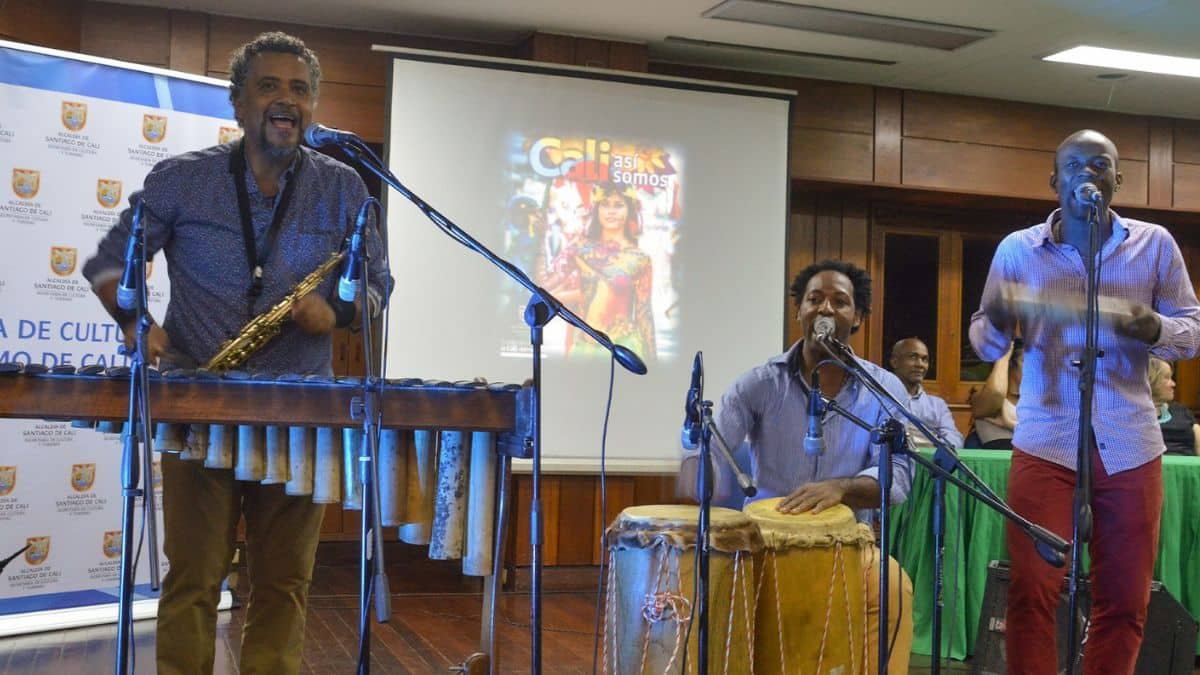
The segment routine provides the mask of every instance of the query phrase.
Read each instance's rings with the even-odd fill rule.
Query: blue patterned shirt
[[[825,414],[823,428],[826,450],[824,456],[805,455],[803,444],[808,422],[807,404],[809,386],[792,371],[803,343],[799,341],[786,352],[740,376],[722,397],[714,423],[724,439],[734,446],[745,439],[750,446],[751,471],[758,488],[757,499],[786,496],[805,484],[838,478],[868,476],[878,480],[879,447],[871,443],[870,433],[832,411]],[[873,394],[849,375],[834,400],[841,406],[868,423],[878,425],[890,416]],[[897,455],[893,460],[893,481],[890,497],[892,503],[900,503],[907,497],[911,484],[910,459]],[[907,392],[897,377],[872,363],[858,358],[859,363],[900,402],[906,401]],[[860,520],[870,520],[870,510],[860,510],[857,515]]]
[[[143,220],[146,229],[147,257],[161,250],[168,263],[170,298],[162,324],[174,349],[202,365],[249,320],[281,301],[300,280],[341,248],[368,193],[360,177],[350,167],[302,146],[291,168],[282,177],[276,195],[281,195],[288,180],[297,181],[272,250],[263,263],[263,290],[257,298],[248,297],[251,273],[246,257],[241,220],[230,157],[235,144],[225,144],[163,160],[145,177],[143,190],[130,195],[130,205],[144,199]],[[331,341],[328,335],[307,335],[289,320],[279,335],[254,354],[242,368],[269,373],[331,374]],[[132,208],[127,208],[84,266],[83,274],[94,287],[121,277],[132,220]],[[382,243],[372,219],[365,242],[371,262],[368,290],[369,310],[376,313],[389,287],[383,267]],[[248,169],[246,181],[254,232],[260,252],[265,248],[266,233],[272,221],[277,198],[264,196]],[[315,291],[332,299],[340,269],[335,269]]]
[[[1154,224],[1112,215],[1112,233],[1102,245],[1099,290],[1102,308],[1097,347],[1105,354],[1097,360],[1092,418],[1093,431],[1105,470],[1111,474],[1139,467],[1165,452],[1148,381],[1148,357],[1152,353],[1168,361],[1193,358],[1200,347],[1200,307],[1178,246],[1166,229]],[[993,302],[1006,302],[1003,288],[1017,288],[1027,295],[1023,302],[1013,301],[1010,309],[1018,319],[1024,341],[1024,360],[1013,445],[1025,452],[1072,469],[1076,464],[1079,410],[1078,370],[1071,362],[1081,357],[1085,341],[1083,313],[1068,308],[1076,301],[1081,307],[1086,283],[1085,264],[1079,251],[1069,244],[1054,241],[1052,226],[1059,212],[1055,210],[1045,222],[1008,235],[997,248],[983,292],[980,309],[972,317],[969,339],[982,360],[995,361],[1005,354],[1013,336],[998,329],[981,309]],[[1112,322],[1104,318],[1105,308],[1120,312],[1120,304],[1132,301],[1151,307],[1161,319],[1161,335],[1153,346],[1116,333]]]

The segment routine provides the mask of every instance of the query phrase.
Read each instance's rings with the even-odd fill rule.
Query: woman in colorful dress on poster
[[[654,360],[656,347],[651,298],[652,282],[652,263],[649,255],[639,248],[637,238],[640,232],[640,204],[635,187],[601,182],[592,191],[592,211],[585,237],[565,247],[554,266],[553,281],[548,290],[569,306],[577,309],[588,323],[607,334],[615,342],[632,350],[646,361]],[[569,331],[566,349],[568,355],[602,354],[604,350],[580,331]]]

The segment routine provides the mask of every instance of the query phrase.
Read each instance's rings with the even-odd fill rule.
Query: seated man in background
[[[899,340],[891,349],[890,363],[892,371],[906,388],[908,395],[904,400],[910,411],[928,427],[939,435],[954,449],[963,447],[963,438],[954,421],[947,404],[942,398],[925,392],[922,383],[930,365],[929,352],[924,342],[915,336]],[[932,447],[932,440],[908,424],[908,434],[910,442],[914,447]]]
[[[818,319],[834,322],[833,336],[843,343],[859,328],[871,305],[871,280],[865,271],[849,263],[828,260],[809,266],[799,273],[790,287],[803,337],[788,350],[741,375],[723,395],[714,421],[722,437],[730,444],[748,442],[750,471],[759,487],[756,499],[783,497],[777,509],[784,513],[819,512],[842,503],[855,510],[859,521],[871,522],[880,499],[878,447],[871,443],[871,433],[832,411],[821,420],[826,449],[823,455],[808,455],[804,450],[811,372],[827,356],[813,329]],[[888,665],[890,673],[907,673],[912,641],[912,583],[895,560],[889,558],[889,626],[899,628]],[[828,363],[820,368],[821,394],[868,423],[877,424],[892,415],[873,394],[842,369]],[[897,505],[907,497],[911,484],[911,467],[907,456],[893,456],[890,502]],[[908,394],[895,376],[872,363],[857,358],[858,363],[901,403]],[[680,488],[690,496],[696,495],[696,452],[687,452],[681,465]],[[868,634],[875,636],[878,624],[878,584],[867,583]],[[880,553],[875,545],[864,548],[863,565],[868,579],[879,579]],[[714,459],[714,485],[730,484],[721,478],[729,469]],[[714,502],[728,498],[724,495],[716,495]]]
[[[967,446],[988,449],[1012,449],[1012,439],[1017,422],[1016,408],[1022,379],[1023,353],[1023,342],[1019,339],[1015,339],[1006,354],[994,363],[992,370],[982,388],[972,393],[969,400],[974,421],[974,427],[967,441]]]
[[[1155,356],[1150,356],[1148,374],[1152,400],[1158,414],[1158,419],[1168,454],[1192,455],[1200,454],[1200,425],[1196,424],[1192,411],[1182,404],[1174,400],[1176,385],[1173,377],[1171,364]]]

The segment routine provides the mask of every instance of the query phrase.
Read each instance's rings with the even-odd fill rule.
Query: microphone
[[[699,447],[701,432],[701,418],[700,407],[703,396],[703,372],[702,351],[697,351],[693,364],[690,387],[685,400],[685,416],[682,427],[681,436],[681,442],[684,448],[691,450]]]
[[[117,305],[120,309],[128,311],[136,308],[139,289],[143,281],[139,272],[140,265],[139,252],[143,232],[142,217],[143,200],[138,200],[134,207],[132,218],[131,233],[127,245],[124,263],[124,270],[116,292]]]
[[[1080,184],[1075,188],[1074,193],[1076,200],[1082,203],[1092,205],[1099,205],[1103,203],[1104,198],[1098,187],[1093,182],[1085,182]]]
[[[820,389],[819,374],[815,369],[812,374],[808,405],[808,428],[804,440],[804,453],[811,456],[820,456],[824,454],[825,448],[823,433],[823,420],[826,407]],[[825,342],[832,339],[836,330],[836,322],[829,316],[820,316],[815,321],[813,327],[814,336],[818,342]]]
[[[818,342],[823,342],[834,337],[836,330],[836,324],[831,317],[821,316],[816,319],[813,326],[813,332],[815,337]]]
[[[819,385],[819,375],[815,370],[812,375],[812,381],[810,385],[807,415],[808,419],[808,429],[803,441],[805,454],[811,456],[820,456],[824,454],[825,446],[823,435],[823,420],[826,409]]]
[[[304,134],[305,141],[310,147],[317,148],[329,145],[354,145],[363,146],[364,142],[359,136],[352,132],[332,128],[319,124],[314,123],[307,127]]]
[[[30,548],[31,544],[27,544],[15,553],[0,561],[0,572],[11,562],[25,551]]]
[[[344,302],[352,302],[356,299],[361,282],[361,263],[363,255],[363,232],[366,221],[367,210],[374,198],[368,198],[363,203],[359,210],[356,220],[355,227],[348,248],[346,263],[338,284],[338,297]]]

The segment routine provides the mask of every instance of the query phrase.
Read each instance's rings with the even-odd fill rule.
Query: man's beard
[[[298,143],[289,143],[283,146],[272,144],[268,139],[266,134],[260,134],[260,149],[265,156],[274,161],[277,161],[289,159],[296,151],[298,147]]]

